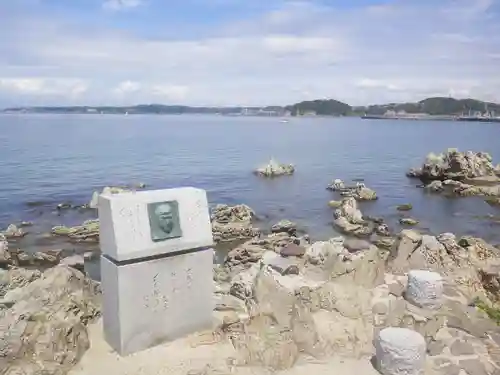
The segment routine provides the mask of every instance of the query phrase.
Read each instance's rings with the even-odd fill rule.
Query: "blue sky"
[[[395,101],[410,101],[432,96],[472,97],[500,102],[500,0],[371,0],[130,0],[0,0],[0,107],[16,105],[81,105],[155,103],[199,105],[250,105],[283,104],[318,98],[333,98],[357,105]]]

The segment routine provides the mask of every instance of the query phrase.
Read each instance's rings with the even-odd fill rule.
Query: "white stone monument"
[[[408,274],[408,285],[405,294],[405,298],[411,303],[417,306],[433,310],[438,309],[442,306],[443,292],[443,281],[441,275],[435,272],[424,270],[411,270]]]
[[[380,331],[379,335],[375,338],[375,357],[377,370],[383,375],[423,375],[425,369],[426,349],[426,343],[424,337],[419,333],[410,329],[394,327],[389,327]]]
[[[196,331],[211,327],[213,307],[213,251],[211,247],[213,242],[206,191],[188,187],[174,189],[124,193],[111,195],[103,194],[99,196],[99,206],[101,257],[101,284],[103,292],[103,324],[105,340],[120,354],[125,355],[142,350]]]

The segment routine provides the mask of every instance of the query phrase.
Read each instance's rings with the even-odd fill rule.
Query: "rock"
[[[353,195],[356,200],[363,201],[370,201],[377,200],[378,198],[375,191],[366,187],[360,187],[362,188],[357,188]]]
[[[16,225],[12,224],[10,224],[4,232],[3,234],[7,239],[11,239],[20,238],[26,235],[26,233],[21,229],[23,228],[18,228]]]
[[[261,366],[276,371],[288,369],[294,366],[299,356],[299,349],[294,340],[292,331],[275,324],[271,318],[267,316],[258,316],[251,319],[245,327],[244,333],[231,336],[231,342],[239,355],[238,365]]]
[[[438,155],[432,153],[428,155],[421,169],[417,170],[413,170],[410,174],[425,181],[434,180],[461,180],[469,178],[475,178],[495,175],[495,167],[491,164],[492,159],[490,155],[484,152],[460,152],[455,149],[449,149],[443,153]]]
[[[287,257],[291,256],[300,257],[304,256],[306,251],[305,247],[292,243],[290,243],[281,249],[280,253],[282,257]]]
[[[480,360],[476,359],[462,359],[457,362],[459,363],[458,364],[459,368],[463,369],[469,375],[488,375],[488,373],[483,365]]]
[[[273,233],[283,233],[281,232],[287,233],[291,235],[295,235],[297,230],[297,226],[295,223],[288,220],[282,220],[272,226],[271,231]]]
[[[329,241],[319,241],[314,243],[307,248],[305,255],[306,261],[314,265],[321,265],[330,257],[335,257],[339,254],[345,251],[343,244],[344,240],[342,236],[330,239]]]
[[[286,175],[292,175],[295,171],[295,167],[291,164],[280,164],[272,158],[267,165],[258,168],[253,172],[256,174],[263,177],[276,177]]]
[[[357,239],[349,239],[344,241],[344,247],[350,252],[354,253],[360,251],[369,249],[371,245],[368,241]]]
[[[328,190],[335,191],[341,191],[345,189],[346,189],[345,185],[343,181],[339,179],[335,179],[327,188]]]
[[[74,268],[82,272],[85,272],[85,258],[79,255],[74,255],[62,259],[59,263],[59,264],[70,267]]]
[[[375,233],[381,236],[389,237],[391,234],[388,226],[386,225],[388,224],[381,224],[375,227]]]
[[[402,374],[411,375],[419,375],[423,374],[425,367],[426,342],[422,336],[416,332],[409,329],[390,327],[382,330],[379,334],[375,341],[376,359],[376,366],[382,375],[398,375]]]
[[[78,271],[67,267],[57,266],[46,271],[40,276],[33,278],[19,287],[9,288],[2,299],[9,302],[10,307],[0,314],[0,327],[4,327],[0,332],[0,367],[10,374],[19,373],[33,375],[42,373],[63,374],[78,362],[90,345],[86,326],[100,315],[100,291],[98,285]],[[17,269],[6,273],[16,273]]]
[[[52,228],[52,234],[59,236],[65,236],[72,240],[76,242],[99,242],[99,220],[86,220],[82,225],[73,227],[57,226]]]
[[[215,306],[214,311],[234,311],[241,314],[245,314],[246,310],[245,303],[240,299],[231,295],[223,294],[217,294],[215,297]]]
[[[500,206],[500,197],[490,197],[485,199],[485,202],[492,206]]]
[[[401,297],[403,294],[405,290],[405,286],[399,282],[393,282],[388,285],[389,293],[397,297]]]
[[[398,211],[409,211],[413,209],[411,208],[413,208],[411,204],[401,204],[403,205],[398,205],[397,208]]]
[[[276,253],[271,251],[267,251],[262,258],[262,263],[269,266],[280,274],[283,275],[289,275],[293,274],[298,275],[299,273],[299,268],[296,262],[288,258],[284,258]]]
[[[260,230],[252,226],[252,221],[255,217],[254,211],[246,205],[229,206],[220,204],[215,207],[212,211],[211,219],[212,221],[212,230],[215,243],[222,242],[226,242],[255,237],[260,235]]]
[[[8,247],[8,242],[5,236],[1,233],[0,234],[0,268],[10,264],[11,256],[10,252],[8,251],[9,245]]]
[[[351,197],[343,199],[342,204],[339,208],[335,210],[334,215],[334,224],[340,229],[344,232],[352,234],[358,236],[366,236],[370,235],[373,231],[373,229],[368,222],[364,220],[361,211],[357,207],[357,203],[355,199]]]
[[[319,298],[319,307],[324,310],[331,312],[337,312],[343,317],[351,319],[360,319],[367,316],[372,308],[370,302],[372,296],[370,291],[364,287],[356,284],[344,283],[339,283],[336,279],[335,281],[326,283],[319,288],[316,292]]]
[[[265,266],[256,278],[254,292],[255,300],[257,303],[259,313],[265,315],[273,317],[276,323],[284,330],[288,330],[292,332],[292,338],[299,350],[313,356],[317,355],[322,350],[319,346],[319,336],[313,318],[309,309],[305,305],[300,296],[306,292],[311,293],[318,286],[297,275],[281,276],[270,268]]]
[[[391,237],[386,237],[384,238],[376,238],[373,242],[378,248],[390,250],[392,248],[396,241],[396,239]]]
[[[438,180],[433,180],[435,181],[432,181],[427,185],[423,188],[432,192],[440,192],[444,190],[443,184],[442,182]]]
[[[253,294],[254,286],[256,278],[259,273],[260,269],[259,265],[256,264],[245,270],[239,273],[231,279],[230,294],[243,300],[245,300],[253,298]]]
[[[369,250],[350,255],[346,250],[336,256],[331,256],[325,263],[324,268],[330,271],[330,279],[343,284],[352,284],[369,288],[373,288],[384,281],[385,267],[387,260],[388,252],[381,252],[376,246],[370,246]]]
[[[72,208],[72,204],[69,202],[63,202],[65,203],[61,203],[56,206],[56,209],[59,210],[70,209]]]
[[[60,251],[55,250],[51,251],[43,252],[37,252],[33,254],[29,254],[19,250],[11,250],[5,249],[4,252],[0,251],[0,267],[15,266],[29,267],[48,268],[58,264],[60,257]]]
[[[337,208],[341,206],[342,202],[342,201],[331,200],[330,202],[329,200],[328,206],[332,208]]]
[[[418,220],[411,218],[402,218],[399,220],[400,224],[404,225],[413,226],[417,225],[419,222]]]
[[[365,183],[357,182],[355,186],[350,187],[346,187],[343,181],[339,179],[337,179],[329,185],[326,189],[333,191],[340,192],[342,196],[347,197],[353,197],[359,201],[368,201],[377,200],[378,198],[375,191],[365,186]]]
[[[454,356],[458,356],[471,355],[475,354],[473,346],[469,343],[458,339],[451,345],[450,350],[451,354]]]

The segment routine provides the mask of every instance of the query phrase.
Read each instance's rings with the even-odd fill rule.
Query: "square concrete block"
[[[105,340],[120,354],[124,355],[143,350],[162,343],[173,340],[197,331],[211,328],[214,304],[213,293],[213,249],[206,249],[198,252],[124,265],[118,265],[101,255],[101,284],[103,291],[103,324]]]
[[[98,209],[100,224],[100,243],[102,253],[115,260],[122,261],[147,257],[181,251],[196,248],[209,247],[213,245],[212,233],[206,191],[190,187],[105,195],[100,195]],[[157,236],[155,230],[154,215],[154,208],[164,203],[173,205],[175,210],[172,220],[174,227],[170,235]]]

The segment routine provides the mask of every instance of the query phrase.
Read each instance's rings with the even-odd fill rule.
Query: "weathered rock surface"
[[[402,205],[398,205],[397,208],[398,211],[409,211],[413,209],[413,206],[410,204],[400,204]]]
[[[281,232],[287,233],[291,235],[295,235],[297,230],[297,224],[289,220],[282,220],[272,226],[271,231],[273,233],[283,233]]]
[[[212,221],[212,230],[215,243],[216,242],[227,242],[242,239],[252,238],[260,235],[260,230],[252,226],[252,221],[255,217],[254,211],[246,205],[240,204],[242,205],[231,206],[219,204],[212,211],[211,219]]]
[[[369,188],[363,183],[357,182],[355,186],[346,186],[344,182],[339,179],[335,179],[331,184],[327,186],[327,189],[333,191],[340,192],[341,195],[345,197],[353,197],[359,201],[370,201],[378,199],[377,195],[375,191]]]
[[[419,223],[418,220],[411,218],[402,218],[399,220],[400,224],[410,226],[414,226],[418,224]]]
[[[0,368],[7,374],[64,374],[77,363],[89,346],[86,326],[100,315],[100,293],[99,286],[75,269],[63,266],[56,266],[43,273],[15,268],[0,273]]]
[[[42,268],[42,269],[51,267],[57,265],[61,258],[61,250],[54,250],[43,252],[27,253],[17,249],[8,250],[6,247],[2,252],[0,248],[0,268],[6,268],[10,266],[33,267]]]
[[[364,220],[361,211],[358,209],[356,199],[351,197],[348,198],[344,198],[341,205],[334,213],[334,224],[345,233],[349,233],[358,236],[369,236],[373,231],[373,226],[368,221]]]
[[[88,242],[97,243],[99,240],[99,220],[87,220],[81,225],[73,227],[57,226],[53,227],[51,233],[57,236],[63,236],[67,237],[71,240],[77,242]]]
[[[291,256],[298,257],[302,257],[306,252],[305,246],[309,245],[307,236],[298,238],[289,234],[284,232],[272,233],[265,237],[251,239],[229,251],[223,264],[234,274],[242,270],[261,260],[264,254],[268,251],[283,255],[285,257]]]
[[[27,234],[26,233],[22,228],[20,228],[13,224],[10,224],[3,233],[4,237],[8,239],[14,239],[23,237]]]
[[[255,174],[264,177],[276,177],[286,175],[292,175],[295,171],[295,167],[291,164],[282,164],[273,159],[271,159],[267,165],[262,166],[258,168],[254,172]]]
[[[438,155],[432,153],[428,155],[424,163],[420,169],[413,169],[407,174],[411,177],[418,177],[424,180],[461,180],[495,175],[495,168],[492,163],[492,158],[488,153],[467,151],[468,152],[460,152],[455,149],[449,149],[443,153]]]

